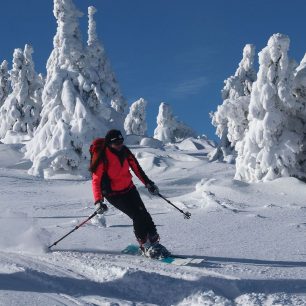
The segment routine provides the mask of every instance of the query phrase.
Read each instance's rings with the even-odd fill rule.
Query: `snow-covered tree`
[[[287,55],[289,47],[290,41],[286,35],[278,34],[274,34],[269,40],[267,46],[259,54],[259,63],[260,65],[256,83],[253,84],[249,109],[249,127],[242,141],[238,143],[238,156],[236,162],[236,174],[234,178],[251,182],[254,181],[261,181],[272,180],[278,177],[293,175],[298,171],[298,162],[297,157],[301,149],[302,137],[301,133],[302,127],[302,122],[296,116],[300,106],[292,94],[293,80],[295,66],[294,62],[289,60]]]
[[[85,48],[81,36],[79,25],[79,19],[82,15],[75,6],[72,0],[54,0],[54,15],[57,20],[57,32],[54,38],[54,48],[47,63],[47,76],[43,94],[43,109],[41,115],[42,119],[33,139],[26,147],[26,156],[34,162],[28,173],[35,175],[50,175],[59,170],[63,170],[67,172],[83,171],[87,170],[89,155],[88,149],[93,139],[105,135],[108,129],[113,128],[123,129],[123,118],[119,124],[116,118],[123,115],[120,114],[104,101],[98,86],[99,77],[92,77],[99,69],[88,55],[90,48],[94,48],[95,37],[92,24],[89,39],[91,45]]]
[[[230,77],[224,81],[225,85],[222,91],[222,96],[223,100],[230,99],[234,100],[242,96],[249,96],[251,92],[253,83],[256,79],[256,73],[254,69],[255,46],[251,44],[246,44],[243,50],[243,57],[234,75]]]
[[[8,96],[11,93],[12,89],[11,91],[10,77],[8,69],[8,62],[5,60],[1,63],[0,68],[0,107],[1,107]]]
[[[41,95],[43,84],[40,77],[36,73],[34,69],[34,64],[32,58],[33,49],[30,45],[26,45],[24,51],[21,49],[15,49],[13,56],[13,66],[10,72],[11,79],[11,83],[13,91],[6,99],[0,110],[0,138],[6,138],[8,131],[11,136],[32,136],[40,121],[41,101]],[[8,142],[11,140],[7,139],[5,140]]]
[[[196,133],[192,129],[182,122],[176,119],[173,114],[171,107],[167,103],[162,102],[159,107],[159,112],[157,118],[157,126],[154,132],[154,138],[159,140],[165,143],[169,143],[174,142],[190,137],[196,137]]]
[[[303,127],[302,131],[303,135],[303,142],[301,151],[298,158],[299,159],[299,163],[301,167],[301,173],[296,175],[299,177],[305,176],[306,170],[306,53],[304,57],[296,69],[295,74],[293,85],[293,93],[295,97],[300,108],[297,113],[297,117],[302,121]]]
[[[92,89],[93,92],[89,92],[93,101],[90,101],[90,103],[96,103],[96,100],[103,101],[104,103],[109,104],[120,114],[124,114],[127,103],[125,99],[122,94],[117,81],[111,67],[109,59],[107,57],[103,44],[99,40],[96,31],[96,23],[94,19],[94,15],[97,11],[95,7],[91,6],[88,9],[88,15],[89,23],[88,30],[87,53],[89,58],[90,70],[88,72],[92,81],[94,85]]]
[[[212,154],[211,156],[211,160],[215,160],[217,159],[232,162],[236,154],[235,149],[236,143],[242,139],[248,124],[248,109],[250,101],[250,95],[253,83],[256,79],[256,73],[253,67],[255,52],[255,47],[248,43],[244,48],[243,53],[243,57],[234,75],[225,80],[225,85],[222,91],[223,104],[218,107],[216,112],[212,114],[212,124],[217,128],[216,133],[221,140],[220,144]]]
[[[147,129],[146,116],[146,109],[147,101],[146,101],[142,98],[140,98],[140,99],[136,101],[131,105],[129,114],[127,116],[124,123],[124,126],[126,134],[128,135],[132,134],[140,136],[145,136],[146,134]]]
[[[306,104],[306,53],[300,63],[300,65],[296,68],[293,86],[293,91],[294,95],[299,102],[300,102],[302,107],[301,112],[304,108],[305,114],[306,112],[305,106]]]
[[[53,41],[54,48],[47,62],[47,73],[46,82],[43,93],[43,108],[41,114],[41,122],[32,140],[26,146],[26,157],[34,161],[29,173],[35,175],[51,175],[61,170],[71,173],[87,173],[89,154],[88,150],[93,138],[104,136],[107,131],[112,128],[123,129],[123,114],[118,112],[103,100],[106,96],[101,93],[100,87],[103,81],[97,73],[101,67],[98,62],[93,62],[93,57],[89,55],[90,48],[94,54],[98,44],[93,25],[93,19],[89,23],[89,46],[84,46],[79,27],[79,19],[82,15],[75,6],[72,0],[54,0],[54,15],[57,21],[57,31]],[[116,91],[109,91],[108,100],[116,96]],[[108,74],[104,78],[109,79]]]

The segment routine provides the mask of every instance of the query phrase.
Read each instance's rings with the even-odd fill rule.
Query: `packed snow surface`
[[[63,240],[49,252],[45,251],[49,245],[70,231],[94,212],[90,181],[73,179],[61,173],[61,180],[45,180],[27,175],[27,171],[31,166],[30,162],[22,159],[21,146],[0,144],[0,199],[1,203],[0,242],[0,305],[202,305],[306,305],[306,192],[305,183],[292,178],[282,178],[271,182],[246,184],[233,179],[235,172],[234,165],[208,162],[209,147],[207,140],[189,139],[181,144],[165,146],[161,149],[135,145],[130,147],[148,175],[159,187],[161,193],[182,209],[191,213],[191,219],[187,220],[176,210],[158,197],[151,197],[138,180],[134,178],[143,199],[157,226],[163,243],[173,254],[193,256],[204,261],[186,266],[175,266],[137,256],[125,255],[120,252],[129,244],[135,243],[131,221],[123,214],[111,206],[106,215],[106,227],[100,226],[98,222],[90,222],[77,230]]]

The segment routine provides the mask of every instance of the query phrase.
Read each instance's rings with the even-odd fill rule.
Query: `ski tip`
[[[121,251],[124,254],[136,255],[140,253],[140,251],[139,246],[135,245],[128,245],[125,249]]]
[[[169,264],[174,262],[175,258],[171,257],[165,257],[161,259],[160,260],[160,261],[165,263],[169,263]]]

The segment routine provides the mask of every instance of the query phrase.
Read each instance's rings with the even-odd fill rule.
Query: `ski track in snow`
[[[175,254],[204,259],[201,263],[179,266],[158,262],[138,256],[124,255],[120,251],[134,240],[131,222],[123,214],[112,208],[107,213],[107,227],[103,228],[89,223],[72,234],[47,253],[43,251],[45,247],[69,231],[93,212],[90,181],[46,181],[28,176],[24,170],[14,169],[13,165],[4,165],[0,170],[0,186],[1,204],[5,213],[1,216],[1,233],[6,236],[0,241],[0,305],[30,305],[276,305],[306,305],[306,270],[305,225],[306,215],[303,186],[292,179],[283,179],[276,183],[250,185],[233,181],[233,166],[219,163],[207,163],[206,153],[167,151],[137,147],[138,157],[145,170],[158,184],[163,194],[184,210],[189,210],[192,215],[191,220],[184,220],[180,213],[159,199],[150,197],[141,185],[139,190],[158,227],[163,243]],[[6,154],[5,145],[1,146],[0,154]],[[44,230],[51,235],[38,235]],[[282,185],[294,188],[291,192]],[[22,231],[23,236],[19,237],[18,230]]]
[[[180,267],[154,262],[150,260],[126,255],[98,254],[87,252],[56,252],[42,256],[30,256],[14,254],[14,263],[1,253],[1,264],[11,265],[15,268],[9,273],[2,274],[0,280],[1,291],[33,292],[48,295],[49,302],[55,303],[58,298],[63,304],[80,305],[88,301],[88,297],[94,297],[96,303],[105,301],[105,297],[110,300],[130,301],[160,305],[173,305],[178,303],[186,297],[191,295],[195,292],[203,292],[211,290],[216,294],[230,300],[240,297],[244,294],[249,294],[251,289],[253,293],[270,292],[279,291],[297,293],[304,293],[305,281],[299,280],[292,281],[284,280],[244,280],[238,279],[197,267]],[[232,266],[232,270],[239,267]]]
[[[214,273],[206,273],[197,268],[176,267],[155,262],[145,259],[128,256],[71,252],[55,252],[41,258],[36,256],[32,257],[14,254],[14,263],[20,271],[13,271],[0,278],[1,290],[32,291],[34,287],[36,292],[51,294],[61,294],[75,297],[80,296],[98,296],[102,294],[109,299],[118,298],[125,300],[132,300],[161,305],[172,304],[178,302],[185,297],[187,292],[192,293],[195,289],[200,290],[207,287],[225,295],[231,286],[235,291],[235,284],[227,284],[225,277]],[[1,253],[1,264],[5,263],[10,266],[9,259]],[[181,294],[176,291],[182,288]],[[224,293],[223,285],[226,289]]]

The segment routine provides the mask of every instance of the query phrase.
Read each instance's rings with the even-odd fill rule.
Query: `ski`
[[[193,264],[198,264],[203,263],[204,259],[195,258],[193,257],[189,257],[177,255],[173,255],[163,258],[152,259],[165,263],[181,266],[183,266]],[[141,251],[138,245],[131,244],[126,247],[122,252],[124,254],[138,256],[143,256]],[[150,259],[151,258],[145,257],[146,258]]]

